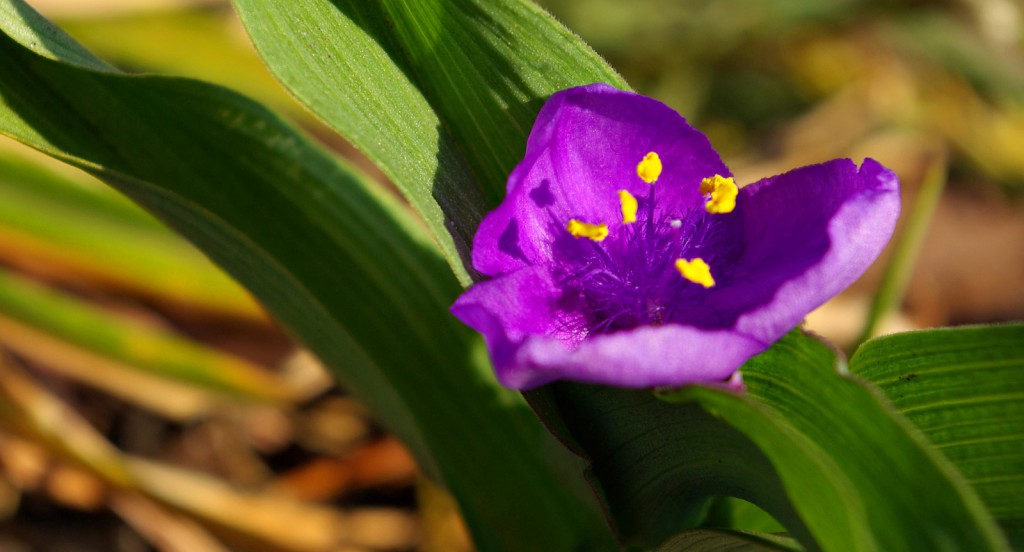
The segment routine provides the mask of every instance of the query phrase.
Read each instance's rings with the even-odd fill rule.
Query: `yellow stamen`
[[[619,190],[618,193],[620,201],[623,223],[629,224],[636,221],[636,215],[638,208],[638,203],[635,197],[626,190]]]
[[[706,288],[710,288],[714,286],[715,282],[711,274],[709,265],[700,258],[695,258],[692,260],[688,260],[680,258],[675,261],[675,266],[682,276],[686,279],[694,283],[699,284]]]
[[[608,228],[606,224],[593,224],[585,223],[575,219],[571,219],[568,223],[566,227],[569,233],[576,238],[585,237],[595,242],[599,242],[605,239],[608,235]]]
[[[656,152],[648,152],[637,166],[637,175],[645,182],[649,184],[654,184],[658,179],[662,171],[662,164],[660,158]]]
[[[708,212],[714,214],[722,214],[732,212],[735,208],[738,192],[738,188],[732,177],[723,177],[718,174],[713,177],[703,179],[700,185],[700,193],[703,195],[710,195],[710,199],[706,202],[705,207]]]

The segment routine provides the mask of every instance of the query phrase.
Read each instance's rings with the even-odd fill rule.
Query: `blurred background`
[[[163,226],[90,177],[0,137],[0,551],[337,551],[466,550],[470,547],[451,499],[418,474],[411,457],[270,320],[244,291]],[[640,91],[670,104],[706,134],[744,184],[798,166],[840,157],[874,157],[901,175],[905,210],[894,243],[861,281],[809,317],[809,326],[849,350],[868,335],[916,328],[1024,319],[1024,5],[1012,0],[875,0],[544,0],[540,3],[586,40]],[[262,66],[227,1],[218,0],[29,0],[38,9],[99,56],[127,71],[194,77],[236,89],[284,114],[386,186],[380,173],[291,99]]]

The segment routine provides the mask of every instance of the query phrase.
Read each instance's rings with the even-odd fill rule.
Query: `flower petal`
[[[699,326],[714,327],[729,323],[737,331],[767,343],[773,342],[801,321],[805,315],[851,284],[874,262],[892,235],[900,209],[898,182],[895,174],[868,158],[859,169],[851,160],[845,159],[806,167],[747,186],[740,191],[740,219],[735,224],[742,224],[743,253],[729,269],[727,279],[720,282],[701,307],[704,313],[713,313],[717,324],[710,319],[695,321]]]
[[[562,292],[547,269],[543,267],[529,267],[489,281],[477,283],[464,292],[449,310],[464,323],[482,334],[490,351],[498,375],[514,361],[516,350],[528,336],[537,335],[562,343],[564,347],[575,347],[586,335],[585,324],[581,316],[566,305]]]
[[[584,317],[564,302],[563,293],[549,272],[541,267],[530,267],[493,280],[476,284],[466,291],[451,308],[451,312],[463,322],[482,334],[489,349],[498,379],[504,386],[516,389],[529,389],[557,379],[566,379],[627,387],[644,387],[698,383],[720,383],[729,378],[746,359],[764,349],[768,345],[731,331],[701,329],[671,324],[657,327],[650,326],[604,335],[587,336]]]
[[[618,191],[625,190],[642,201],[653,189],[637,175],[637,165],[648,152],[657,152],[664,167],[654,187],[660,208],[681,212],[701,202],[698,185],[702,179],[717,174],[728,176],[729,171],[703,135],[688,125],[680,115],[661,102],[602,84],[594,84],[558,92],[543,107],[532,130],[524,159],[509,177],[507,199],[485,218],[474,240],[473,265],[482,274],[498,276],[551,258],[552,235],[562,231],[570,218],[593,224],[606,223],[613,233],[621,223],[622,214]]]
[[[707,330],[686,326],[669,324],[661,326],[646,326],[614,333],[593,336],[584,341],[575,350],[569,350],[561,342],[537,336],[529,337],[513,353],[513,361],[497,373],[501,382],[510,388],[525,389],[562,379],[625,387],[639,388],[666,385],[677,386],[696,383],[725,383],[748,358],[765,349],[768,345],[747,336],[726,330]]]

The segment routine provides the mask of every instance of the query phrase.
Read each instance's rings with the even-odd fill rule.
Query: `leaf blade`
[[[836,355],[830,348],[799,332],[793,332],[742,367],[747,390],[744,395],[717,388],[693,386],[658,394],[664,405],[653,404],[643,393],[561,383],[528,394],[535,408],[562,438],[587,456],[592,476],[625,543],[637,546],[655,546],[671,535],[698,523],[702,499],[717,495],[738,497],[758,505],[778,520],[809,550],[929,550],[944,549],[1007,550],[1002,536],[976,496],[956,472],[882,397],[866,383],[835,373]],[[645,525],[632,517],[635,510],[640,517],[658,515]],[[642,510],[644,504],[653,504],[654,514]],[[661,490],[669,496],[659,500]]]
[[[856,380],[836,374],[828,361],[834,354],[827,346],[798,332],[791,332],[773,347],[744,365],[743,372],[750,393],[744,397],[709,389],[694,389],[697,399],[750,436],[773,461],[804,520],[808,523],[824,550],[924,550],[949,549],[1006,550],[1006,542],[972,490],[962,480],[959,474],[898,414],[871,388]],[[802,487],[814,468],[810,463],[799,470],[792,461],[802,455],[820,465],[821,484],[832,486],[840,503],[859,503],[862,509],[850,511],[854,541],[836,534],[834,514],[823,514],[829,502],[819,499],[821,488]],[[778,446],[788,438],[793,440],[794,448]],[[757,409],[765,413],[761,418],[753,414]],[[787,374],[778,369],[787,366]]]
[[[96,174],[163,219],[243,283],[411,447],[424,469],[442,479],[460,500],[481,549],[529,549],[541,542],[567,548],[591,543],[598,549],[610,547],[610,539],[585,499],[564,487],[556,467],[570,461],[551,441],[517,394],[498,387],[487,365],[479,338],[457,323],[446,311],[461,287],[429,239],[397,201],[366,184],[364,180],[263,107],[221,88],[183,79],[129,76],[93,70],[36,56],[5,35],[0,37],[0,132]],[[0,19],[5,28],[32,23],[27,19]],[[20,0],[6,0],[6,5],[29,10]]]
[[[647,390],[630,390],[565,382],[557,382],[525,393],[536,412],[560,439],[587,461],[587,477],[597,491],[621,541],[628,546],[653,549],[684,529],[692,529],[700,524],[710,499],[717,495],[735,496],[759,505],[803,539],[813,541],[786,495],[782,483],[769,460],[750,439],[696,404],[669,404],[658,400]]]
[[[781,551],[799,551],[804,550],[791,539],[770,534],[748,533],[715,529],[699,529],[685,532],[669,540],[657,548],[656,552],[758,552]]]
[[[472,236],[484,213],[503,197],[505,179],[522,154],[528,132],[542,100],[558,89],[602,80],[627,89],[625,82],[580,40],[532,4],[519,0],[486,1],[476,0],[371,3],[354,0],[302,0],[285,5],[267,0],[235,0],[234,4],[263,59],[284,85],[322,120],[350,140],[386,173],[425,220],[462,284],[470,284],[469,255]]]
[[[850,361],[851,372],[876,384],[895,406],[957,466],[1002,526],[1015,546],[1024,545],[1024,500],[1024,434],[1024,325],[1011,324],[999,326],[951,328],[904,333],[874,339],[862,346]]]

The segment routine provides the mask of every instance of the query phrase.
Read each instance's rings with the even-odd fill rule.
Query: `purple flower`
[[[848,158],[802,168],[739,189],[708,140],[663,103],[599,83],[555,93],[540,112],[528,140],[525,157],[508,178],[506,200],[483,220],[473,242],[473,266],[493,279],[472,285],[453,305],[452,314],[484,335],[500,382],[521,390],[559,379],[632,387],[731,381],[738,386],[738,367],[798,324],[807,313],[852,283],[875,259],[891,236],[899,210],[898,180],[893,173],[869,158],[859,168]]]

